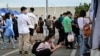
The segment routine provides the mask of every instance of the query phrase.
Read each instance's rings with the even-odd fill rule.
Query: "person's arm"
[[[7,28],[9,25],[10,21],[6,20],[5,25],[3,26],[0,27],[2,28]]]
[[[54,49],[56,46],[55,47],[54,43],[51,43],[51,47]]]
[[[34,20],[35,24],[35,30],[38,24],[38,18],[34,15],[33,15],[35,22]]]
[[[61,47],[61,45],[58,45],[52,49],[51,48],[51,52],[53,52],[57,50],[57,49]]]
[[[66,21],[68,25],[68,29],[71,33],[72,30],[71,25],[72,27],[70,19],[66,19],[68,20]]]
[[[81,31],[83,28],[83,22],[82,19],[81,21],[79,17],[78,21],[78,25]]]
[[[27,16],[26,20],[28,25],[31,25],[31,21],[28,16]]]
[[[38,24],[38,19],[34,14],[35,24]]]
[[[60,46],[61,48],[61,44],[60,44],[56,46],[52,46],[52,44],[47,42],[45,44],[45,48],[51,49],[49,50],[52,52],[56,51]]]

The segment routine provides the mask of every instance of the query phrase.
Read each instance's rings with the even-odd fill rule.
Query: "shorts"
[[[30,28],[29,27],[30,33],[30,34],[32,37],[34,33],[34,29]]]

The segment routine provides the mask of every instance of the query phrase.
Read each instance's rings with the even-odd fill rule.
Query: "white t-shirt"
[[[18,19],[18,28],[19,34],[25,34],[29,33],[29,25],[31,24],[29,18],[26,14],[21,14],[19,15],[17,21]]]
[[[80,29],[83,29],[83,27],[85,24],[89,24],[90,20],[87,18],[79,17],[78,20],[78,24]],[[83,20],[84,20],[84,21],[83,22]]]
[[[30,28],[34,29],[36,23],[37,24],[38,24],[38,20],[36,16],[32,13],[29,13],[27,14],[30,20],[31,25],[29,25],[29,29]]]
[[[50,44],[47,42],[43,43],[41,43],[36,50],[36,51],[40,51],[46,49],[51,49],[51,44]]]

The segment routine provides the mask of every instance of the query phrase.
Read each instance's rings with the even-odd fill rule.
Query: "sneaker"
[[[29,55],[28,51],[25,51],[24,56],[29,56]]]
[[[24,54],[29,54],[28,51],[25,51]]]
[[[19,54],[22,54],[22,51],[19,51]]]

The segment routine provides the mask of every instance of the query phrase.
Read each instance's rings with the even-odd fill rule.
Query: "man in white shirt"
[[[18,25],[19,39],[19,52],[21,55],[24,50],[24,54],[28,54],[29,48],[29,38],[30,40],[29,35],[29,25],[31,25],[29,18],[26,14],[26,9],[28,8],[24,7],[21,7],[21,13],[18,18]]]
[[[28,14],[27,14],[30,20],[31,25],[29,25],[30,35],[30,41],[32,45],[33,43],[33,39],[34,29],[36,28],[36,24],[38,24],[38,22],[37,17],[33,14],[34,10],[34,8],[30,8],[30,10]]]

